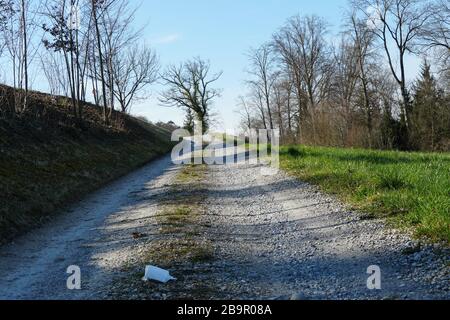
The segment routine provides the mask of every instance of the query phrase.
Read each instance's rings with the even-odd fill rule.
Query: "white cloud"
[[[176,34],[171,34],[160,37],[155,39],[154,42],[154,43],[159,44],[168,44],[173,43],[177,41],[181,38],[180,34],[178,34],[174,33]]]

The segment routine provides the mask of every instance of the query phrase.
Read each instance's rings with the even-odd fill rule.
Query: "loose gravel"
[[[0,249],[0,299],[175,299],[179,298],[303,300],[314,299],[449,299],[449,249],[443,245],[422,243],[412,239],[409,234],[392,229],[380,220],[366,220],[363,214],[350,211],[333,197],[322,194],[317,188],[299,181],[282,172],[267,176],[263,175],[260,166],[246,164],[208,167],[202,182],[201,214],[196,221],[201,227],[196,229],[196,241],[204,241],[213,246],[214,255],[203,261],[192,261],[165,265],[178,280],[167,285],[141,281],[146,262],[145,257],[149,251],[164,248],[156,245],[167,239],[167,233],[162,238],[157,217],[162,200],[173,184],[181,168],[171,166],[169,158],[164,158],[101,190],[72,208],[67,214],[48,225]],[[79,265],[82,271],[83,286],[81,291],[71,291],[66,289],[66,270],[69,265]],[[368,267],[375,265],[381,269],[381,290],[367,289]],[[180,193],[199,192],[198,188],[189,188],[188,183]]]
[[[206,203],[209,219],[215,230],[214,236],[224,274],[217,277],[223,284],[223,290],[230,292],[229,298],[250,299],[409,299],[449,299],[449,251],[443,245],[426,245],[414,240],[407,234],[391,229],[381,220],[365,220],[363,214],[352,212],[332,197],[322,194],[317,188],[299,181],[282,172],[275,175],[263,176],[259,166],[237,165],[211,167],[209,178],[209,197]],[[368,276],[367,271],[369,266],[378,266],[381,270],[382,290],[369,290],[367,286]]]

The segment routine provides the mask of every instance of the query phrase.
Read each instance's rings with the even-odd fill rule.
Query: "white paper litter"
[[[157,281],[162,283],[166,283],[169,281],[173,280],[177,280],[176,278],[172,277],[168,271],[154,266],[146,266],[145,275],[143,279],[144,281],[148,281],[152,280]]]

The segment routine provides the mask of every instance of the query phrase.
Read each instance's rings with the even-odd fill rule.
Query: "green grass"
[[[302,180],[318,185],[326,192],[335,194],[355,209],[359,210],[372,217],[386,217],[398,227],[413,228],[417,237],[426,237],[434,241],[445,241],[450,244],[450,154],[437,154],[373,151],[356,149],[346,149],[294,146],[281,147],[281,166]]]
[[[11,119],[0,119],[0,211],[0,243],[10,240],[19,234],[41,224],[59,212],[62,207],[81,198],[107,183],[124,175],[157,157],[171,150],[170,134],[157,127],[123,115],[125,128],[121,130],[107,129],[96,123],[91,124],[91,128],[84,130],[52,122],[43,124],[37,120]]]

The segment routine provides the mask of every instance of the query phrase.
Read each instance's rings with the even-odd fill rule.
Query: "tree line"
[[[44,75],[48,83],[50,94],[69,97],[73,118],[80,123],[83,119],[83,107],[88,99],[93,100],[95,105],[102,110],[104,125],[112,125],[114,111],[129,113],[134,102],[148,98],[148,87],[160,80],[168,89],[161,93],[160,103],[172,107],[180,107],[186,111],[186,127],[192,130],[196,119],[202,123],[205,131],[210,127],[212,100],[220,95],[220,91],[211,87],[220,78],[221,73],[211,75],[209,62],[197,57],[177,65],[171,65],[161,72],[159,60],[155,52],[142,41],[144,28],[136,29],[135,18],[138,7],[132,7],[129,0],[0,0],[0,59],[5,59],[10,62],[3,71],[12,74],[11,85],[14,89],[14,95],[12,99],[5,93],[0,92],[0,112],[15,116],[25,113],[34,107],[28,101],[30,78],[40,73]]]
[[[279,129],[283,143],[298,143],[333,146],[435,151],[450,150],[450,12],[448,0],[350,0],[339,40],[331,40],[330,27],[323,18],[316,16],[292,16],[262,45],[248,51],[248,94],[239,98],[239,108],[242,115],[242,126],[246,131],[250,128]],[[134,102],[148,97],[148,86],[159,80],[166,88],[158,98],[163,105],[180,107],[186,111],[185,127],[192,129],[195,120],[202,122],[204,130],[210,128],[214,116],[211,109],[213,100],[220,96],[220,90],[212,87],[222,73],[212,73],[209,62],[196,58],[168,67],[160,74],[160,65],[156,53],[142,41],[144,28],[136,28],[134,21],[138,7],[131,7],[129,0],[0,0],[0,60],[10,62],[1,70],[11,75],[8,81],[15,90],[12,99],[0,91],[0,112],[15,116],[27,112],[32,106],[29,101],[30,80],[40,73],[47,79],[50,93],[69,97],[73,117],[81,122],[83,118],[83,106],[89,97],[101,111],[105,125],[111,125],[114,111],[129,112]],[[421,72],[411,82],[408,59],[413,56],[424,56]]]
[[[249,93],[239,98],[239,109],[242,116],[242,127],[245,131],[251,128],[279,129],[284,143],[411,150],[448,151],[450,147],[450,7],[448,0],[351,0],[338,41],[330,41],[330,27],[323,18],[316,16],[293,16],[273,34],[272,39],[248,52],[249,63],[247,87]],[[408,60],[411,55],[424,57],[420,74],[416,75],[416,81],[408,81]]]
[[[28,100],[30,85],[30,79],[40,72],[44,75],[48,82],[50,94],[69,96],[73,117],[80,121],[83,119],[83,106],[89,97],[93,99],[95,104],[102,109],[103,120],[106,125],[110,124],[114,110],[127,113],[134,101],[148,97],[147,87],[158,79],[159,63],[156,53],[142,40],[143,28],[135,30],[134,21],[137,7],[131,7],[129,0],[0,0],[0,57],[10,62],[3,71],[12,75],[12,79],[8,79],[15,92],[12,100],[1,104],[9,106],[8,113],[14,116],[27,112],[31,107]]]

